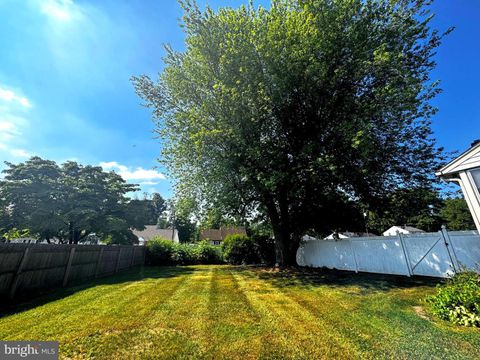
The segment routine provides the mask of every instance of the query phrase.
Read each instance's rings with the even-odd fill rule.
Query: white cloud
[[[26,151],[27,150],[16,148],[10,148],[7,144],[3,143],[0,143],[0,151],[5,153],[9,155],[14,158],[27,158],[31,157],[31,154]]]
[[[145,181],[138,183],[141,185],[157,185],[158,183],[159,182],[151,181]]]
[[[32,157],[31,156],[31,154],[26,151],[27,150],[21,149],[11,149],[10,152],[11,155],[15,157],[26,158]]]
[[[32,106],[29,100],[25,97],[19,94],[19,92],[0,84],[0,150],[4,153],[13,158],[31,156],[26,151],[20,148],[23,141],[22,136],[22,130],[27,126],[28,122],[25,116]]]
[[[146,169],[139,167],[132,169],[124,165],[119,164],[118,162],[113,161],[111,162],[102,162],[99,164],[103,169],[108,170],[115,170],[116,173],[120,175],[123,179],[128,180],[142,181],[142,184],[154,185],[154,180],[162,180],[166,179],[165,175],[155,170],[151,169]]]
[[[59,21],[65,22],[69,21],[73,18],[76,11],[74,2],[70,0],[48,0],[46,1],[42,1],[40,5],[40,9],[43,14],[54,20]]]
[[[128,167],[119,164],[118,162],[113,161],[111,162],[101,162],[100,165],[103,168],[109,170],[118,169],[121,171],[128,171]]]
[[[129,180],[136,180],[157,179],[161,179],[161,180],[165,179],[165,175],[155,170],[144,169],[141,167],[137,167],[135,170],[131,171],[130,170],[124,171],[120,171],[119,173],[124,179]]]
[[[19,95],[14,92],[13,90],[5,88],[0,86],[0,100],[10,103],[15,103],[27,108],[29,108],[32,106],[29,100],[25,97]]]
[[[0,121],[0,141],[2,142],[6,142],[10,140],[15,136],[13,135],[19,135],[19,132],[16,125],[11,121],[3,120],[5,121]]]
[[[13,158],[26,157],[30,157],[30,154],[25,150],[21,148],[23,140],[22,135],[22,129],[26,127],[28,122],[25,116],[32,106],[30,101],[25,97],[19,94],[19,92],[0,84],[0,150],[9,157]]]

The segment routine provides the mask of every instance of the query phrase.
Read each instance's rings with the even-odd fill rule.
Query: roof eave
[[[458,173],[458,171],[451,171],[447,170],[456,167],[454,165],[461,161],[472,152],[480,148],[480,143],[478,143],[468,149],[461,154],[459,156],[452,160],[435,173],[437,177],[445,177],[450,174],[453,175]]]

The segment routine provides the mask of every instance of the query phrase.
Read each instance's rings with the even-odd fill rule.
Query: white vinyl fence
[[[297,252],[297,262],[300,266],[321,267],[359,272],[365,272],[411,276],[416,275],[438,277],[449,277],[465,268],[479,271],[480,265],[480,237],[476,231],[451,232],[443,229],[436,233],[423,233],[407,235],[366,237],[351,238],[335,240],[309,240],[301,244]]]

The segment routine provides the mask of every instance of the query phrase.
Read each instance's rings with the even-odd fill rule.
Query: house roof
[[[324,238],[325,239],[333,239],[337,238],[337,234],[339,238],[343,238],[365,237],[374,237],[379,235],[377,235],[372,233],[358,232],[354,232],[344,231],[346,232],[341,232],[335,233],[335,232]]]
[[[201,240],[207,239],[212,240],[223,240],[222,234],[220,229],[206,229],[201,232],[200,237]]]
[[[351,237],[373,237],[378,235],[368,232],[370,233],[358,232],[350,232],[346,231],[348,232],[341,232],[344,236]]]
[[[424,230],[420,229],[410,226],[406,226],[402,227],[402,228],[410,232],[425,232]]]
[[[202,231],[200,235],[200,239],[202,240],[207,239],[217,241],[222,241],[224,240],[226,236],[236,234],[246,235],[246,231],[244,227],[222,227],[219,229],[207,229]]]
[[[144,230],[133,230],[133,234],[140,238],[142,238],[146,241],[148,241],[153,238],[156,237],[160,237],[166,239],[172,239],[172,229],[158,229],[156,225],[146,225]],[[175,228],[173,235],[174,239],[177,235],[177,231]]]
[[[456,158],[451,161],[437,172],[436,171],[436,176],[448,178],[455,176],[458,172],[474,168],[480,168],[480,141],[476,141],[472,143],[471,147]]]
[[[406,225],[404,226],[393,226],[386,230],[385,232],[387,232],[392,229],[395,228],[399,228],[407,231],[411,233],[426,232],[423,230],[419,229],[412,226],[408,226]]]

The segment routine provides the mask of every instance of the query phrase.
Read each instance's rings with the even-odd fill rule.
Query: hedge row
[[[232,264],[260,264],[258,263],[271,264],[274,262],[274,250],[273,241],[267,237],[263,236],[259,236],[249,237],[245,235],[229,235],[223,242],[221,247],[211,245],[206,242],[202,242],[193,244],[178,244],[166,239],[158,238],[154,238],[147,243],[147,263],[151,265],[180,265],[203,264],[220,264],[226,262]]]
[[[196,244],[182,244],[174,243],[170,240],[159,238],[154,238],[147,243],[147,263],[150,265],[181,265],[204,264],[220,264],[224,262],[221,250],[220,248],[209,244],[205,242],[201,242]]]

